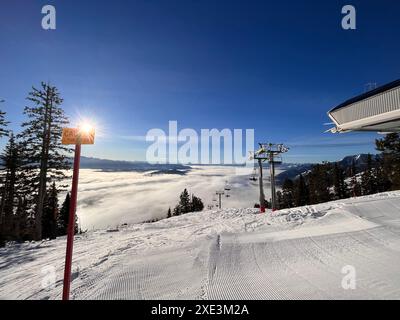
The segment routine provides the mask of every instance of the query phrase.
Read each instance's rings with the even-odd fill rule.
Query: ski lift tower
[[[216,191],[216,195],[218,195],[219,199],[219,209],[222,209],[222,203],[221,198],[223,194],[224,196],[225,192],[221,190],[220,191]]]
[[[260,211],[265,213],[265,198],[263,186],[263,170],[262,163],[266,161],[270,162],[271,188],[271,206],[273,211],[275,211],[277,207],[276,204],[276,195],[275,172],[275,165],[282,163],[282,159],[281,154],[286,152],[290,149],[282,144],[264,143],[259,143],[260,149],[254,152],[251,158],[257,160],[259,165],[259,177],[260,199]]]

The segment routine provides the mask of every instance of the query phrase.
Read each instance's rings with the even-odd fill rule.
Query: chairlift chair
[[[252,176],[248,179],[251,181],[257,181],[257,172],[255,168],[254,168]]]
[[[274,156],[274,164],[282,164],[283,161],[282,156],[278,155],[280,156]]]

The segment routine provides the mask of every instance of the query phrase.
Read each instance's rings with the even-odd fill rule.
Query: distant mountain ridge
[[[105,171],[128,171],[147,172],[152,171],[152,174],[160,174],[164,173],[175,174],[184,174],[191,170],[191,165],[173,164],[154,164],[143,161],[135,161],[113,160],[103,159],[92,157],[81,156],[81,169],[95,169]],[[307,173],[315,163],[301,163],[297,164],[293,163],[283,163],[276,168],[284,171],[278,174],[276,178],[278,183],[282,183],[286,178],[295,179],[298,175]],[[347,156],[336,162],[344,169],[350,168],[354,159],[357,170],[362,171],[366,169],[368,154],[359,154]],[[375,161],[379,160],[381,156],[378,154],[372,154],[372,160]],[[70,158],[70,162],[72,163],[74,159]]]
[[[359,154],[357,155],[347,156],[342,159],[343,160],[338,161],[338,164],[342,166],[344,168],[350,167],[352,165],[353,159],[354,161],[357,169],[364,170],[367,164],[367,162],[368,154]],[[381,155],[377,154],[371,154],[372,159],[373,163],[381,159]]]
[[[141,172],[154,171],[153,173],[167,173],[180,174],[185,173],[192,168],[189,166],[178,164],[153,164],[143,161],[129,161],[115,160],[101,159],[92,157],[88,157],[82,156],[81,158],[80,167],[83,169],[95,169],[105,171],[134,171]],[[69,160],[72,164],[73,159],[69,157]]]
[[[285,170],[277,175],[276,178],[278,184],[282,184],[285,179],[295,179],[301,174],[305,175],[312,167],[315,163],[307,163],[303,164],[292,164],[294,165],[287,164],[283,164],[277,168]],[[354,159],[355,166],[358,172],[361,172],[365,170],[367,166],[367,162],[368,154],[359,154],[357,155],[353,155],[347,156],[340,160],[332,163],[338,163],[343,169],[347,169],[351,167]],[[377,154],[371,154],[372,161],[375,162],[381,159],[381,155]]]
[[[283,164],[278,166],[277,168],[285,171],[283,171],[276,175],[276,181],[278,184],[282,184],[286,179],[290,179],[292,180],[294,179],[301,174],[303,174],[310,170],[314,164],[312,163],[305,163],[303,164]]]
[[[173,174],[184,175],[192,169],[191,165],[175,164],[154,164],[143,161],[135,161],[113,160],[81,156],[80,168],[85,169],[93,169],[105,171],[126,171],[149,172],[153,175],[156,174]],[[286,179],[295,179],[298,175],[307,173],[315,163],[284,163],[277,166],[277,169],[285,170],[275,176],[279,185]],[[354,159],[354,161],[358,172],[366,169],[368,153],[355,155],[347,156],[337,162],[343,169],[350,168]],[[382,157],[378,154],[371,154],[373,161],[378,161]],[[73,163],[73,158],[68,158],[71,164]],[[265,162],[264,167],[268,168],[268,164]],[[0,167],[2,167],[1,162]]]

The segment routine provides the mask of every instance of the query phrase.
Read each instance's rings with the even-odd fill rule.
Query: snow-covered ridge
[[[366,288],[355,293],[340,291],[341,267],[345,264],[354,264],[360,268],[360,273],[366,272],[366,279],[384,264],[386,273],[379,275],[386,286],[393,286],[389,297],[400,297],[400,278],[391,278],[399,272],[386,266],[400,264],[400,236],[396,228],[400,227],[400,191],[387,193],[259,214],[257,209],[234,209],[214,210],[188,214],[151,223],[122,226],[116,230],[93,231],[76,237],[74,252],[72,294],[75,299],[160,299],[189,298],[198,299],[221,298],[298,298],[303,294],[312,298],[326,298],[332,294],[336,297],[369,297],[381,292],[370,290],[368,281],[362,284]],[[60,238],[56,240],[9,245],[0,250],[0,299],[59,299],[61,295],[64,257],[66,238]],[[55,286],[46,286],[48,274],[55,275]],[[301,286],[316,286],[305,293],[297,291]],[[288,276],[295,271],[292,279],[288,283]],[[289,290],[284,292],[280,290],[282,286]]]

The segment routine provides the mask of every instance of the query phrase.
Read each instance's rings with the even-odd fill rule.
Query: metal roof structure
[[[329,131],[333,132],[362,131],[389,132],[400,132],[400,79],[348,100],[329,111],[328,114],[336,126]]]

